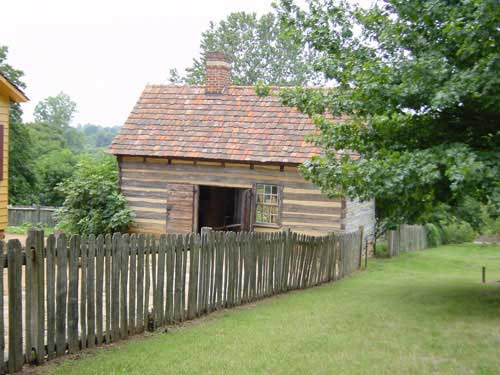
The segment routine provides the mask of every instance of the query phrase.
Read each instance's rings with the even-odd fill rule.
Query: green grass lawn
[[[368,270],[341,281],[306,290],[293,292],[232,311],[225,311],[165,333],[156,333],[145,339],[134,339],[107,349],[99,349],[45,368],[49,372],[56,374],[221,374],[254,374],[258,373],[287,374],[500,374],[500,285],[492,281],[500,279],[500,246],[454,245],[404,255],[397,259],[371,260]],[[488,284],[481,284],[481,268],[484,264],[487,268]]]
[[[24,224],[26,225],[16,226],[8,226],[5,231],[6,234],[21,235],[27,235],[28,229],[35,226],[28,224]],[[44,228],[39,228],[44,230],[44,235],[49,235],[54,233],[54,228],[50,227],[42,227]]]

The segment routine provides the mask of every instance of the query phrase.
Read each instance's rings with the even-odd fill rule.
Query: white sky
[[[23,105],[25,122],[31,120],[34,107],[39,100],[64,91],[77,103],[78,109],[74,124],[122,125],[146,83],[167,83],[169,69],[174,67],[183,71],[199,53],[200,34],[208,28],[209,21],[218,21],[235,11],[244,11],[262,14],[271,10],[271,0],[142,0],[138,1],[118,0],[15,0],[2,2],[2,24],[0,30],[0,45],[7,45],[9,49],[8,63],[25,72],[26,92],[31,101]]]

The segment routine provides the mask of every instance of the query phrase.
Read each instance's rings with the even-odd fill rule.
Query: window
[[[257,184],[256,187],[256,223],[267,224],[273,224],[278,225],[279,213],[279,188],[277,185]]]

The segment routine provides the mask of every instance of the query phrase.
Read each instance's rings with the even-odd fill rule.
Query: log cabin
[[[8,179],[9,173],[8,169],[9,163],[9,116],[11,103],[22,102],[26,102],[28,99],[25,94],[0,71],[0,159],[0,238],[4,238],[5,230],[8,225]]]
[[[299,164],[322,152],[304,138],[316,130],[312,120],[295,109],[282,105],[277,96],[259,97],[253,86],[237,86],[231,84],[231,65],[222,52],[211,52],[206,55],[206,81],[204,85],[147,85],[120,132],[113,141],[109,151],[117,157],[120,175],[120,188],[135,214],[135,223],[130,231],[160,234],[166,232],[180,233],[199,232],[201,227],[207,226],[218,230],[263,231],[278,231],[288,227],[293,231],[315,235],[341,230],[354,230],[363,224],[367,236],[372,236],[374,224],[374,202],[354,202],[343,198],[331,199],[322,194],[319,188],[303,178],[298,171]]]

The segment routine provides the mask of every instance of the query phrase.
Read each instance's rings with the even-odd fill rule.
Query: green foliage
[[[281,29],[279,21],[273,13],[264,14],[260,18],[254,13],[237,12],[231,14],[225,19],[217,23],[211,22],[208,30],[202,33],[200,49],[201,53],[200,57],[194,59],[192,67],[186,69],[187,75],[182,79],[176,70],[171,70],[169,80],[173,83],[179,83],[183,81],[190,84],[203,84],[205,80],[205,53],[211,51],[224,51],[226,55],[232,62],[232,82],[237,85],[253,85],[260,81],[267,84],[282,85],[299,85],[318,80],[318,76],[312,68],[313,51],[304,48],[286,35],[285,31]]]
[[[38,187],[38,177],[35,171],[35,159],[33,151],[33,143],[28,128],[22,123],[16,121],[10,122],[9,133],[9,179],[8,183],[9,199],[9,204],[26,204],[39,203],[35,193]]]
[[[89,124],[85,124],[85,125],[77,127],[77,130],[83,134],[84,139],[84,143],[87,150],[93,151],[92,149],[98,148],[102,148],[110,145],[115,136],[117,135],[121,127],[120,126],[106,127],[97,125]]]
[[[33,158],[32,143],[27,130],[22,123],[22,111],[19,103],[12,103],[10,110],[9,153],[9,203],[14,204],[29,204],[34,202],[31,198],[32,191],[36,189],[37,183],[37,179],[33,165]],[[16,69],[6,62],[8,53],[8,48],[4,46],[0,46],[0,70],[8,79],[22,89],[26,88],[25,84],[22,80],[24,73],[20,70]]]
[[[37,171],[40,183],[39,190],[39,199],[41,204],[52,206],[61,206],[65,197],[60,190],[56,189],[59,184],[66,179],[72,176],[76,165],[78,162],[78,157],[68,149],[62,149],[58,150],[54,150],[44,155],[37,159],[36,164]]]
[[[377,241],[376,246],[375,258],[388,258],[390,257],[388,245],[386,242],[383,242]]]
[[[76,103],[65,93],[62,92],[55,96],[50,96],[39,102],[34,109],[34,117],[36,122],[49,123],[61,128],[65,128],[69,127],[76,111]]]
[[[442,237],[442,233],[440,227],[435,224],[431,223],[427,223],[426,225],[425,223],[425,228],[427,237],[427,241],[428,247],[436,247],[442,245],[443,242]]]
[[[477,228],[477,205],[470,202],[500,206],[500,133],[498,126],[500,115],[500,28],[500,2],[486,0],[458,1],[426,0],[415,2],[399,0],[380,1],[367,10],[350,5],[346,1],[311,0],[306,10],[295,5],[292,0],[282,0],[277,7],[283,25],[294,40],[316,51],[315,67],[335,86],[330,89],[299,88],[283,90],[281,94],[284,103],[312,116],[320,132],[314,140],[324,151],[324,155],[304,164],[301,170],[305,177],[317,184],[329,195],[343,194],[362,200],[376,198],[378,222],[386,227],[400,223],[426,223],[435,213],[436,208],[448,207],[452,215],[470,221]],[[337,150],[347,150],[360,156],[355,158],[346,154],[339,158]],[[334,121],[325,112],[333,116],[345,116]]]
[[[22,70],[16,69],[6,62],[8,53],[8,47],[0,45],[0,70],[4,76],[5,76],[13,83],[21,89],[25,89],[26,85],[22,80],[24,73]],[[10,116],[10,123],[21,123],[22,111],[19,103],[14,103],[11,105]]]
[[[49,235],[54,233],[54,228],[45,226],[41,224],[35,225],[34,225],[30,223],[26,223],[20,226],[8,226],[5,231],[6,234],[8,234],[27,235],[28,229],[33,228],[43,229],[45,235]]]
[[[486,206],[481,206],[481,220],[482,224],[480,228],[481,234],[489,235],[493,235],[500,234],[500,215],[494,210],[490,207]]]
[[[59,185],[58,189],[65,197],[63,206],[57,213],[60,227],[70,233],[91,234],[96,234],[126,231],[133,220],[132,213],[127,207],[127,201],[118,191],[118,171],[116,161],[113,156],[107,155],[96,159],[89,157],[83,160],[77,165],[73,176]]]
[[[183,79],[177,69],[174,68],[169,70],[169,75],[168,80],[170,83],[171,84],[181,84],[183,83]]]
[[[262,81],[258,81],[255,87],[256,92],[259,97],[264,97],[269,95],[270,93],[270,86],[266,84],[265,85]]]
[[[449,223],[441,225],[442,243],[445,244],[451,244],[458,243],[471,242],[475,239],[476,235],[475,231],[469,223],[462,221],[457,221],[455,222]]]

